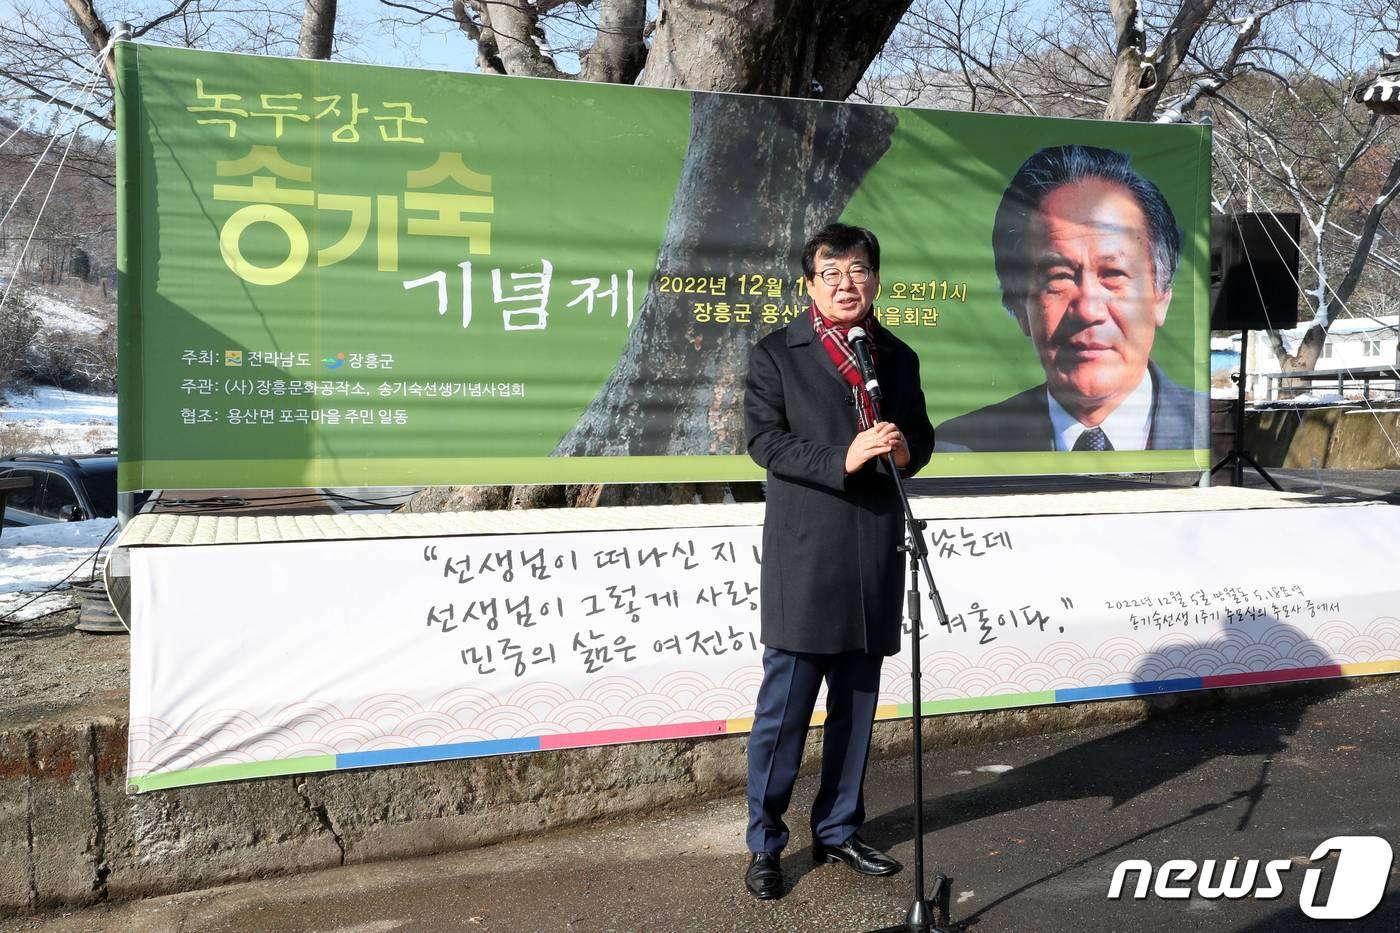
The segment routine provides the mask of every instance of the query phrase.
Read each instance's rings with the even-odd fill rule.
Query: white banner
[[[132,549],[133,642],[129,769],[133,791],[237,778],[631,741],[747,731],[760,677],[758,630],[759,527],[731,527],[149,547]],[[1400,588],[1393,569],[1400,511],[1379,505],[1241,511],[1028,517],[929,522],[930,561],[949,617],[946,627],[924,608],[924,712],[986,709],[1248,683],[1400,670]],[[880,716],[909,715],[907,652],[886,661]],[[1338,540],[1347,543],[1343,560],[1307,556],[1335,552]]]

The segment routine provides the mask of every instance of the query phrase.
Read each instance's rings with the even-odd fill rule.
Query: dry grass
[[[116,294],[115,289],[102,283],[91,283],[76,279],[67,279],[64,284],[72,300],[81,305],[102,309],[108,309],[115,313]]]
[[[60,441],[57,432],[47,431],[27,425],[11,422],[0,422],[0,457],[23,453],[59,453],[55,446]]]
[[[93,452],[101,448],[114,447],[116,443],[116,426],[84,425],[42,428],[16,422],[0,421],[0,458],[19,454],[62,454],[69,455]]]

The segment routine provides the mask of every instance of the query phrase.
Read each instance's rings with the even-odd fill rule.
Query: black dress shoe
[[[745,877],[745,887],[755,897],[762,900],[781,898],[782,893],[782,876],[780,864],[780,857],[778,853],[753,853]]]
[[[813,861],[818,864],[834,862],[843,862],[859,873],[874,876],[892,875],[902,870],[903,864],[866,843],[854,832],[846,841],[838,845],[827,845],[813,842]]]

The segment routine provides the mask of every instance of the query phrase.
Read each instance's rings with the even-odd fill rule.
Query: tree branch
[[[471,3],[472,9],[468,10],[468,0],[453,0],[452,10],[459,27],[476,46],[477,50],[476,58],[478,66],[483,73],[502,75],[507,74],[506,66],[500,57],[494,33],[490,27],[489,22],[479,22],[475,17],[481,15],[475,2]]]
[[[174,8],[138,27],[133,27],[131,34],[133,38],[140,38],[151,31],[172,20],[183,15],[188,7],[198,0],[181,0]]]
[[[498,56],[506,74],[551,78],[566,78],[570,76],[558,70],[552,58],[542,47],[544,36],[539,24],[537,11],[525,0],[470,0],[483,25],[483,30],[488,26],[494,37]]]
[[[1339,304],[1346,306],[1359,282],[1371,250],[1382,216],[1400,191],[1400,155],[1392,161],[1379,195],[1368,210],[1348,269],[1334,294]]]
[[[1138,0],[1111,0],[1116,38],[1115,64],[1109,97],[1103,119],[1140,121],[1149,120],[1166,87],[1194,41],[1201,27],[1215,6],[1215,0],[1184,0],[1152,58],[1148,58],[1141,6]]]
[[[73,21],[78,27],[94,53],[99,54],[109,45],[111,37],[108,27],[98,14],[91,0],[65,0]],[[103,64],[109,86],[114,89],[116,85],[115,67],[113,57],[108,55]]]
[[[71,110],[86,117],[110,130],[115,130],[115,121],[110,113],[106,115],[100,114],[83,106],[78,105],[76,101],[70,101],[54,97],[51,104],[64,110]],[[32,91],[36,96],[30,99],[46,102],[50,100],[51,95],[46,93],[43,89],[27,81],[22,77],[11,74],[7,76],[11,81]]]

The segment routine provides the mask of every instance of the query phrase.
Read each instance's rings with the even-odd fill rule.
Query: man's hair
[[[805,277],[810,280],[815,278],[816,271],[815,266],[817,254],[823,250],[831,257],[844,257],[863,249],[873,272],[878,272],[880,267],[880,249],[877,237],[868,229],[836,222],[825,226],[807,241],[802,254],[802,266]]]
[[[1179,264],[1182,236],[1166,198],[1155,184],[1132,169],[1128,153],[1081,145],[1042,148],[1024,162],[1008,184],[996,213],[992,238],[996,273],[1001,286],[1004,306],[1018,317],[1023,312],[1029,293],[1028,277],[1033,269],[1025,253],[1030,217],[1052,191],[1066,184],[1094,178],[1118,184],[1130,193],[1145,216],[1156,292],[1160,294],[1171,284]]]

